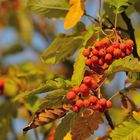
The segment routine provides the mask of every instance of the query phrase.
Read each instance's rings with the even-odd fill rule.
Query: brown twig
[[[131,39],[133,40],[134,44],[133,52],[133,56],[139,59],[140,59],[140,58],[137,52],[137,46],[135,37],[134,30],[131,20],[127,15],[126,12],[122,12],[121,15],[123,19],[127,26],[128,32]]]
[[[115,128],[113,122],[111,118],[108,110],[103,114],[105,114],[106,120],[107,120],[109,125],[110,125],[111,129],[114,129]]]

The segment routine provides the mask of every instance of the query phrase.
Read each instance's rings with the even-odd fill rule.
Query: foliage
[[[16,140],[22,140],[38,139],[38,136],[42,135],[44,140],[84,140],[93,137],[97,140],[109,139],[116,140],[138,140],[140,131],[140,110],[139,106],[140,100],[139,92],[140,86],[140,47],[139,26],[136,14],[140,14],[139,6],[140,4],[139,0],[106,0],[98,4],[92,1],[80,0],[2,0],[0,3],[0,78],[0,139],[7,140],[11,137]],[[22,129],[17,130],[15,123],[18,120],[31,121],[28,125],[23,127],[21,122],[17,125],[22,127],[24,132],[34,128],[34,139],[29,131],[24,138],[22,135]],[[106,134],[101,135],[97,137],[95,131],[100,131],[99,126],[105,123],[102,129],[107,130]],[[123,72],[125,76],[121,73],[119,78],[115,76],[119,72]],[[58,33],[62,28],[65,32]],[[113,51],[108,49],[113,45]],[[13,32],[12,36],[9,37],[9,33]],[[10,43],[6,40],[11,37]],[[56,130],[51,133],[53,129]]]
[[[28,7],[32,9],[34,11],[42,15],[44,15],[48,17],[49,18],[60,18],[65,16],[68,11],[69,5],[68,1],[66,0],[50,0],[52,1],[47,0],[43,1],[45,0],[29,0],[28,3]]]
[[[82,43],[82,39],[80,38],[78,37],[80,36],[70,35],[69,35],[62,34],[58,35],[49,47],[45,50],[41,56],[41,57],[43,61],[43,62],[47,63],[51,63],[53,64],[58,63],[67,59],[70,58],[79,47],[81,47]]]

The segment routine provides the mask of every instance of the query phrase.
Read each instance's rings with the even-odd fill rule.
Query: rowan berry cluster
[[[14,0],[12,1],[8,2],[10,1],[2,1],[1,6],[0,4],[0,8],[1,12],[6,13],[4,12],[8,12],[9,9],[16,9],[20,8],[20,1],[18,0]]]
[[[130,55],[132,53],[133,47],[134,44],[132,40],[128,39],[130,40],[122,40],[122,43],[118,42],[120,41],[116,41],[112,43],[111,43],[109,38],[105,38],[100,41],[94,44],[93,48],[89,48],[84,50],[83,55],[87,58],[85,64],[88,66],[92,69],[97,69],[99,67],[106,66],[104,65],[109,66],[113,62],[118,59],[120,58],[124,58],[126,56]]]
[[[74,112],[78,112],[80,108],[86,107],[84,108],[90,108],[94,110],[98,110],[103,112],[104,111],[112,106],[112,104],[109,100],[108,102],[105,98],[98,99],[95,95],[94,97],[93,92],[98,86],[97,82],[91,77],[93,76],[90,76],[91,71],[90,70],[86,70],[85,75],[83,79],[82,84],[80,86],[76,86],[72,88],[72,90],[67,93],[66,98],[69,100],[73,101],[73,110]]]
[[[112,43],[111,43],[109,38],[105,38],[100,41],[94,44],[93,48],[89,48],[84,50],[83,55],[87,58],[85,62],[85,63],[89,68],[89,69],[85,71],[85,74],[82,82],[80,86],[73,87],[66,95],[66,98],[73,103],[73,110],[74,112],[78,112],[80,109],[81,108],[89,108],[95,110],[97,110],[103,112],[112,107],[112,105],[111,101],[107,100],[104,98],[102,98],[95,96],[94,91],[99,87],[98,83],[99,82],[92,77],[93,73],[95,73],[98,75],[103,74],[103,73],[112,63],[114,61],[120,58],[124,58],[124,57],[129,55],[132,53],[133,47],[134,44],[132,40],[127,40],[115,41]]]

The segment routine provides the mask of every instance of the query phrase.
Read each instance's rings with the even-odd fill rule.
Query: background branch
[[[140,59],[138,54],[137,51],[136,39],[135,38],[134,30],[131,20],[127,15],[126,12],[122,12],[121,15],[124,21],[127,26],[128,32],[131,39],[133,40],[134,44],[133,52],[133,56],[139,59]]]

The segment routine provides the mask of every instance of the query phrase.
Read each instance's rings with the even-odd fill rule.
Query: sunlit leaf
[[[81,48],[79,51],[77,56],[75,60],[74,67],[74,71],[72,77],[72,83],[76,85],[80,85],[84,75],[85,61],[85,59],[82,53],[83,53],[84,49],[85,48]]]
[[[60,18],[65,16],[68,11],[69,7],[69,4],[67,0],[29,0],[28,3],[27,7],[28,6],[32,10],[35,12],[48,17],[49,18]]]
[[[64,22],[64,27],[65,29],[69,29],[73,27],[80,19],[84,13],[84,0],[70,0],[71,8],[70,6],[69,11],[66,16]]]

